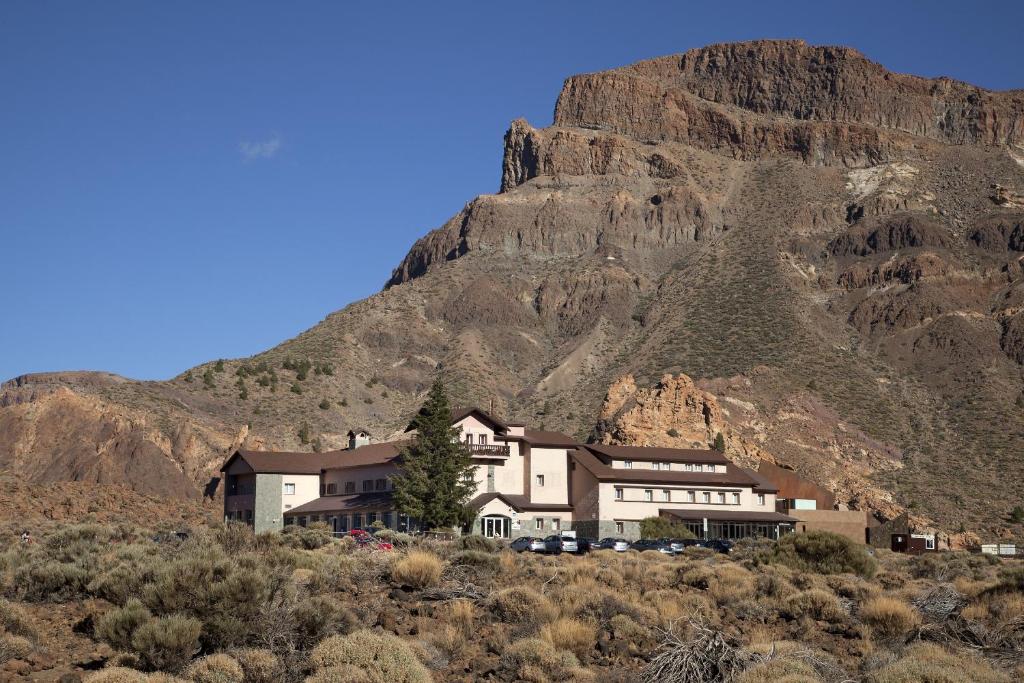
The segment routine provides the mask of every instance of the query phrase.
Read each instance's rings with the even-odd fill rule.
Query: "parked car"
[[[599,549],[609,549],[618,552],[623,552],[629,549],[630,543],[624,539],[612,537],[607,537],[599,541],[595,547]]]
[[[647,551],[654,551],[673,556],[675,552],[669,544],[657,539],[642,539],[632,543],[630,547],[635,550],[642,552]]]
[[[578,552],[578,545],[575,538],[567,536],[555,535],[551,535],[544,539],[545,552],[549,553],[558,554],[565,552],[574,553]]]
[[[706,547],[720,553],[726,554],[731,552],[735,544],[731,541],[727,539],[714,539],[706,542],[704,547]]]
[[[531,537],[523,536],[514,540],[509,544],[509,548],[516,552],[545,552],[546,549],[544,539],[537,537]]]
[[[589,553],[593,549],[597,548],[597,541],[589,538],[577,537],[578,552],[581,554]]]
[[[675,553],[681,553],[687,546],[687,542],[696,539],[677,539],[663,538],[658,540],[663,543],[670,546]]]

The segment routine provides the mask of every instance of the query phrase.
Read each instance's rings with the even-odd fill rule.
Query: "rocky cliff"
[[[500,192],[473,199],[447,223],[415,243],[378,294],[340,310],[299,336],[252,358],[207,363],[166,382],[141,383],[102,375],[29,375],[0,388],[0,466],[35,481],[122,479],[141,491],[193,497],[212,490],[219,461],[237,443],[306,449],[339,445],[348,426],[367,425],[382,439],[400,426],[437,370],[443,371],[458,402],[492,405],[503,415],[584,436],[640,443],[701,441],[722,430],[737,459],[769,458],[791,466],[838,493],[844,502],[890,515],[907,508],[944,526],[1019,536],[1021,527],[1004,522],[1015,482],[1023,477],[1024,283],[1024,92],[992,92],[961,82],[894,74],[849,48],[811,46],[797,40],[712,46],[567,80],[547,129],[516,119],[506,135]]]

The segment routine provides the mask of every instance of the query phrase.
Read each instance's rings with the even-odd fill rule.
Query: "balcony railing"
[[[255,485],[249,485],[247,486],[238,486],[232,489],[229,489],[226,493],[227,496],[255,495]]]
[[[507,458],[510,454],[510,448],[506,445],[484,444],[467,444],[469,448],[471,455],[479,457],[502,458]]]

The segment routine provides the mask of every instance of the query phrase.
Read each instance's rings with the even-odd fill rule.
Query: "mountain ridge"
[[[715,45],[566,80],[548,129],[515,119],[505,136],[500,191],[475,198],[445,224],[416,241],[380,292],[329,315],[316,326],[253,358],[204,363],[166,382],[138,382],[64,373],[25,376],[0,386],[0,466],[36,481],[108,481],[119,476],[146,493],[166,482],[168,495],[199,497],[216,489],[217,466],[238,445],[289,449],[339,446],[349,426],[369,426],[380,439],[399,428],[436,372],[443,371],[457,402],[490,405],[505,416],[595,439],[606,394],[627,375],[639,387],[660,387],[665,376],[685,374],[740,417],[729,427],[764,452],[833,488],[842,502],[891,515],[907,507],[943,526],[1018,535],[1022,529],[1001,522],[1001,501],[971,495],[1023,475],[1024,424],[1015,405],[1022,394],[1024,212],[1013,200],[1024,188],[1024,90],[993,92],[950,80],[892,74],[851,48],[813,47],[799,40]],[[949,505],[954,480],[963,500]]]

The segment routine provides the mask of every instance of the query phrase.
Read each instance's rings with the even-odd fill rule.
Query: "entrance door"
[[[502,538],[509,538],[511,529],[511,521],[508,517],[497,515],[491,515],[481,518],[482,529],[482,533],[485,537]]]

